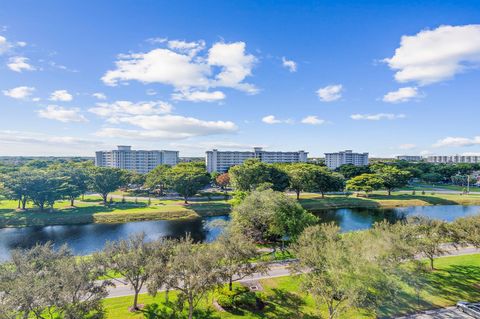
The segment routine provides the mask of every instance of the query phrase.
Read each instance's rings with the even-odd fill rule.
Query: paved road
[[[420,313],[408,316],[398,317],[395,319],[464,319],[462,318],[468,319],[472,319],[474,318],[453,307],[448,307],[450,308],[445,308],[434,310],[427,311]]]
[[[247,282],[270,278],[281,277],[290,275],[288,268],[288,264],[292,262],[292,260],[288,261],[271,263],[269,271],[265,274],[257,273],[249,277],[246,277],[238,282]],[[130,285],[126,283],[121,279],[118,279],[113,281],[116,286],[108,288],[108,298],[119,297],[124,296],[133,295],[134,293]],[[471,247],[465,247],[457,250],[453,248],[448,249],[450,256],[465,255],[471,254],[480,253],[480,249],[478,249]],[[144,287],[141,291],[141,293],[146,293],[148,290]]]

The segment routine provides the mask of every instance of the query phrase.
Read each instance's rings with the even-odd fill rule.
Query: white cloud
[[[54,136],[36,132],[16,131],[4,130],[0,130],[0,143],[10,144],[10,143],[14,144],[21,143],[36,145],[99,145],[104,144],[100,142],[68,136]]]
[[[436,142],[433,146],[436,147],[464,147],[469,146],[480,145],[480,136],[476,136],[472,138],[460,137],[447,137]]]
[[[200,120],[195,118],[176,115],[153,115],[149,116],[141,115],[119,118],[117,123],[123,123],[138,127],[144,130],[136,130],[117,128],[105,128],[96,133],[98,136],[109,137],[114,137],[148,139],[162,138],[169,139],[183,139],[198,136],[204,136],[220,134],[230,134],[236,132],[238,128],[233,122],[227,121],[208,121]]]
[[[416,145],[414,144],[407,143],[405,144],[400,144],[398,148],[402,150],[410,150],[416,148]]]
[[[480,156],[480,153],[478,152],[465,152],[461,154],[464,156]]]
[[[426,85],[446,80],[469,68],[475,67],[480,65],[480,25],[471,25],[455,26],[445,25],[432,30],[424,30],[412,36],[402,36],[401,40],[400,47],[396,49],[394,56],[390,58],[384,59],[391,69],[396,71],[395,78],[398,82],[416,82],[420,85]]]
[[[102,100],[108,99],[107,98],[107,97],[104,93],[98,92],[94,93],[91,95],[97,99]]]
[[[15,99],[26,99],[30,97],[33,93],[35,91],[35,87],[21,86],[19,87],[13,88],[9,90],[4,90],[2,91],[4,95]]]
[[[417,88],[415,87],[402,87],[404,88],[400,88],[396,91],[393,91],[388,93],[384,96],[382,100],[385,102],[390,103],[399,103],[406,102],[414,98],[419,97],[419,93]]]
[[[239,150],[252,149],[255,147],[267,147],[266,145],[252,144],[246,144],[234,142],[226,141],[204,141],[206,142],[186,143],[177,143],[179,142],[170,143],[170,146],[174,147],[177,149],[184,149],[190,151],[194,149],[203,151],[211,149],[232,150]]]
[[[39,117],[58,121],[66,123],[71,122],[85,122],[88,120],[84,116],[80,114],[80,108],[65,108],[60,106],[54,105],[49,105],[45,108],[37,111]]]
[[[7,64],[8,68],[13,71],[17,72],[28,71],[33,71],[37,69],[33,66],[29,64],[29,59],[25,57],[17,56],[9,58],[9,62]]]
[[[118,118],[131,116],[132,115],[151,115],[166,114],[171,112],[173,108],[171,104],[161,101],[143,101],[139,102],[123,101],[116,101],[112,103],[100,102],[102,103],[97,103],[95,107],[89,109],[88,111],[97,115],[101,117],[107,118],[110,122],[116,122]]]
[[[325,123],[325,120],[321,119],[320,119],[316,116],[311,116],[311,115],[306,117],[301,120],[301,123],[305,124],[314,125],[320,125]]]
[[[349,117],[354,120],[369,120],[373,121],[384,120],[391,120],[405,118],[405,115],[403,114],[380,113],[379,113],[377,114],[353,114]]]
[[[278,119],[273,115],[269,115],[262,118],[262,122],[266,123],[267,124],[280,124],[282,123],[287,124],[291,124],[294,122],[290,119],[282,120]]]
[[[147,91],[146,89],[146,94],[150,96],[158,95],[157,94],[157,92],[156,91],[152,89],[148,89]]]
[[[316,92],[321,101],[326,102],[332,102],[337,100],[341,98],[342,96],[343,86],[339,84],[335,84],[337,85],[329,85],[325,87],[318,89]]]
[[[52,101],[59,101],[66,102],[71,101],[73,100],[73,96],[66,90],[57,90],[53,92],[52,92],[49,99]]]
[[[179,100],[197,102],[215,102],[220,101],[226,98],[225,94],[223,92],[219,91],[208,92],[206,91],[180,91],[182,92],[173,93],[172,95],[172,99],[175,100]]]
[[[9,43],[5,37],[1,36],[0,37],[0,54],[2,54],[6,52],[11,48],[11,44]]]
[[[420,153],[420,155],[425,156],[430,155],[433,153],[429,150],[422,150]]]
[[[282,57],[282,63],[283,67],[287,68],[290,72],[296,72],[297,70],[297,63],[295,61],[286,59],[285,57]]]
[[[175,91],[205,91],[213,87],[225,87],[232,88],[250,93],[255,93],[259,90],[253,85],[244,82],[245,78],[250,75],[256,59],[253,55],[245,54],[245,42],[225,43],[216,43],[205,53],[199,55],[200,51],[204,51],[205,45],[204,41],[190,42],[172,40],[167,42],[167,48],[157,48],[145,53],[137,53],[126,55],[121,55],[115,63],[116,68],[106,72],[102,79],[105,84],[115,86],[121,82],[136,81],[144,83],[160,83],[173,86]]]

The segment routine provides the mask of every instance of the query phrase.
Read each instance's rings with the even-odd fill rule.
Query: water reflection
[[[55,226],[15,228],[6,228],[0,229],[0,260],[8,259],[11,250],[17,248],[28,248],[38,243],[44,243],[51,241],[57,245],[68,244],[77,255],[90,254],[103,248],[106,242],[126,238],[133,233],[145,232],[148,240],[153,240],[163,237],[179,238],[187,233],[191,234],[192,238],[197,241],[211,242],[221,233],[221,228],[208,226],[219,220],[228,220],[228,216],[220,216],[216,217],[209,217],[190,220],[168,221],[151,221],[133,222],[121,224],[94,224]],[[480,213],[480,206],[450,206],[405,207],[390,209],[345,209],[327,210],[315,213],[320,217],[321,222],[333,222],[340,226],[343,232],[369,228],[375,222],[386,220],[393,223],[410,215],[419,215],[451,221],[459,217]]]

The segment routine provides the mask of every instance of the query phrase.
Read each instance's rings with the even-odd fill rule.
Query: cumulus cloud
[[[318,89],[316,92],[321,101],[326,102],[332,102],[338,100],[342,97],[343,86],[341,84],[338,84],[334,85],[329,85],[325,87]]]
[[[287,124],[291,124],[294,122],[290,119],[282,120],[278,119],[273,115],[269,115],[262,118],[262,122],[266,123],[267,124],[280,124],[282,123]]]
[[[292,73],[297,71],[297,63],[295,61],[286,59],[285,57],[282,57],[282,63],[283,67],[287,68]]]
[[[45,108],[37,111],[39,117],[59,121],[64,123],[73,122],[85,122],[88,120],[84,116],[80,114],[80,108],[65,108],[60,106],[54,105],[49,105]]]
[[[118,118],[118,123],[123,123],[138,127],[142,129],[105,128],[96,133],[98,136],[109,137],[114,137],[148,139],[162,138],[169,139],[182,139],[199,136],[204,136],[220,134],[230,134],[236,132],[238,128],[233,122],[227,121],[207,121],[198,119],[191,117],[187,117],[176,115],[153,115],[149,116],[142,115]]]
[[[59,101],[66,102],[71,101],[73,100],[73,96],[66,90],[57,90],[53,92],[52,92],[49,99],[52,101]]]
[[[306,117],[301,120],[301,123],[305,124],[314,125],[320,125],[325,123],[325,120],[321,119],[320,120],[317,116],[313,116],[311,115]]]
[[[354,120],[369,120],[373,121],[384,120],[390,120],[406,118],[404,114],[379,113],[377,114],[353,114],[349,117]]]
[[[8,42],[6,38],[2,36],[0,36],[0,54],[2,54],[6,52],[10,49],[12,45]]]
[[[32,95],[35,90],[36,89],[34,87],[22,86],[19,87],[13,88],[9,90],[4,90],[2,91],[4,95],[15,99],[27,99]]]
[[[214,91],[210,92],[206,91],[180,91],[182,92],[177,92],[172,94],[172,98],[173,100],[177,100],[197,102],[215,102],[220,101],[226,98],[226,96],[223,92],[219,91]]]
[[[400,103],[409,101],[414,98],[419,97],[419,93],[417,88],[415,87],[402,87],[404,88],[400,88],[396,91],[393,91],[388,93],[384,96],[382,100],[385,102],[390,103]]]
[[[399,49],[397,48],[393,57],[384,59],[391,69],[395,71],[395,79],[399,82],[416,82],[420,85],[426,85],[446,80],[451,78],[457,74],[466,70],[480,65],[480,25],[475,25],[470,25],[456,26],[444,25],[432,30],[424,30],[412,36],[402,36]]]
[[[123,101],[116,101],[112,103],[100,102],[102,103],[97,103],[95,107],[89,109],[88,111],[102,117],[106,118],[111,122],[117,121],[119,117],[127,117],[133,115],[147,115],[166,114],[171,112],[173,108],[171,104],[161,101],[143,101],[139,102]]]
[[[137,81],[144,83],[159,83],[173,86],[175,91],[195,91],[206,92],[209,88],[220,87],[232,88],[253,94],[259,91],[253,84],[244,82],[245,78],[251,75],[253,67],[257,59],[252,55],[245,52],[246,46],[244,42],[224,43],[219,42],[211,46],[209,50],[205,52],[206,46],[204,41],[190,42],[171,40],[166,42],[166,48],[157,48],[145,53],[136,53],[125,55],[121,55],[115,63],[116,68],[105,73],[101,80],[107,85],[115,86],[122,82]]]
[[[104,143],[96,141],[68,136],[54,136],[41,133],[37,132],[15,131],[7,130],[0,130],[0,143],[11,144],[18,144],[18,143],[34,145],[47,145],[56,146],[60,145],[64,146],[69,145],[75,146],[96,145],[101,145]]]
[[[10,70],[17,72],[28,71],[33,71],[37,69],[29,63],[29,59],[25,57],[19,56],[15,56],[17,57],[11,57],[8,62],[7,65]]]
[[[91,95],[97,99],[102,100],[108,99],[107,98],[107,97],[104,93],[98,92],[94,93]]]
[[[436,142],[433,146],[436,147],[465,147],[469,146],[480,145],[480,136],[476,136],[472,138],[460,137],[447,137]]]

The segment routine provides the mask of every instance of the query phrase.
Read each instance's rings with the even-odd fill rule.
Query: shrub
[[[217,296],[216,299],[217,302],[223,309],[228,310],[234,309],[234,305],[232,297],[225,295],[222,294],[222,295]]]

